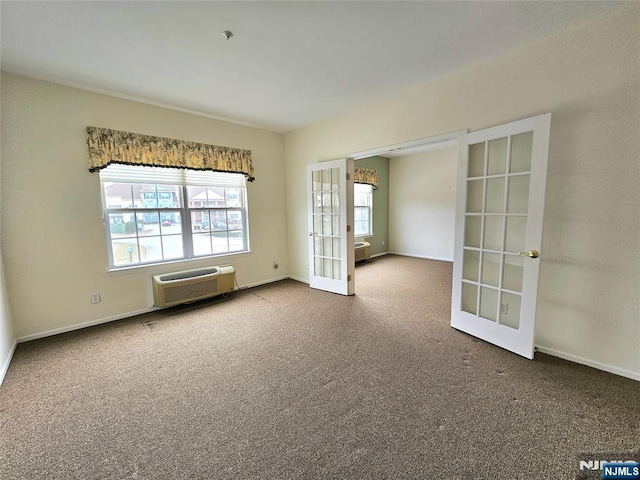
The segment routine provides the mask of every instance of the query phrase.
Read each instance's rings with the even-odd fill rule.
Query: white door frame
[[[407,155],[433,149],[443,148],[449,145],[460,145],[464,140],[464,136],[468,131],[465,129],[442,134],[399,143],[349,154],[347,157],[356,160],[362,159],[374,156],[394,156]]]

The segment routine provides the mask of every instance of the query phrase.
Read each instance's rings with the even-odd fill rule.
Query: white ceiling
[[[110,2],[1,1],[1,70],[281,132],[286,132],[329,117],[392,92],[486,60],[618,4],[611,2],[429,2],[425,1],[309,2],[155,2],[114,1]],[[221,34],[230,29],[235,37],[226,41]]]

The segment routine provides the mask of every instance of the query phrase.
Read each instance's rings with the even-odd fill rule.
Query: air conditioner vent
[[[226,265],[157,275],[152,276],[154,299],[154,305],[158,307],[165,307],[194,301],[234,291],[235,279],[235,270],[231,265]]]
[[[370,242],[357,242],[354,244],[355,252],[355,262],[366,260],[370,258]]]

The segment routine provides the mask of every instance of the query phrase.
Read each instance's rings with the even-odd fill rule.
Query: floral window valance
[[[87,139],[89,171],[96,172],[112,163],[131,165],[178,168],[245,174],[249,182],[254,180],[251,151],[247,150],[199,143],[133,133],[88,126],[86,130],[88,135]]]
[[[354,183],[367,184],[372,186],[376,191],[378,188],[378,176],[377,171],[373,169],[361,168],[355,168],[354,173]]]

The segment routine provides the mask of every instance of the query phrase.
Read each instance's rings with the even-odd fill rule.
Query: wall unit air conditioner
[[[354,246],[355,250],[355,262],[365,260],[370,258],[370,242],[356,242]]]
[[[166,307],[203,299],[230,292],[234,290],[235,278],[235,271],[232,265],[224,265],[157,275],[152,276],[154,303],[155,307]]]

